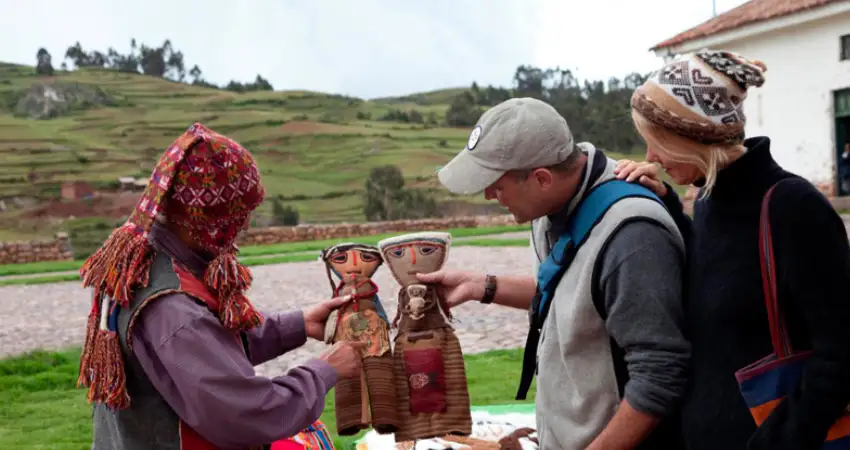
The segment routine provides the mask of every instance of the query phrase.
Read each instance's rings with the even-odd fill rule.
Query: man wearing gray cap
[[[485,111],[469,136],[466,148],[439,172],[439,181],[453,193],[474,194],[482,192],[508,209],[519,223],[530,222],[535,276],[498,276],[447,269],[419,276],[421,281],[441,285],[451,307],[472,299],[530,311],[531,323],[518,399],[523,399],[536,369],[537,375],[536,417],[541,449],[680,449],[677,406],[685,385],[691,347],[683,335],[682,283],[685,245],[677,226],[659,200],[645,188],[614,179],[615,162],[589,143],[576,144],[566,121],[546,102],[529,98],[513,98]]]

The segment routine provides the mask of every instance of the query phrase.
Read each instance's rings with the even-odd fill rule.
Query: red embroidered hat
[[[118,309],[127,306],[135,289],[147,286],[154,254],[147,235],[157,216],[186,229],[197,245],[215,257],[204,273],[204,282],[219,301],[216,311],[223,325],[228,329],[241,330],[253,327],[262,322],[262,318],[244,295],[252,280],[250,271],[237,261],[235,240],[238,234],[248,223],[250,214],[265,198],[255,161],[248,151],[231,139],[196,122],[173,142],[160,159],[141,198],[126,223],[114,231],[99,250],[86,260],[81,269],[84,286],[94,289],[94,297],[81,364],[80,384],[89,387],[89,401],[102,401],[113,407],[125,407],[130,402],[123,387],[123,366],[117,338],[117,316]]]

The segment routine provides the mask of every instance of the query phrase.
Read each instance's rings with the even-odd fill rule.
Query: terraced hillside
[[[2,217],[32,219],[73,214],[76,205],[56,201],[62,182],[84,180],[99,192],[116,191],[119,177],[147,177],[159,153],[188,126],[197,120],[236,139],[256,155],[269,193],[298,208],[303,222],[362,221],[362,186],[370,168],[390,163],[401,167],[408,186],[427,188],[446,201],[446,194],[438,187],[434,171],[464,145],[469,130],[440,127],[445,112],[457,89],[370,101],[316,92],[270,92],[238,93],[181,84],[159,78],[101,70],[78,70],[53,77],[37,77],[31,67],[0,64],[0,197],[9,205],[13,197],[18,208],[8,208]],[[70,111],[52,119],[35,119],[23,115],[20,98],[42,85],[95,91],[75,104]],[[108,214],[132,204],[135,194],[114,197],[98,211],[76,215]],[[422,124],[385,120],[389,112],[398,111],[421,114]],[[90,200],[86,207],[97,209]]]

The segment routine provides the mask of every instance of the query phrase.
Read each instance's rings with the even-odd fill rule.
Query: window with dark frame
[[[841,36],[840,41],[840,45],[841,51],[840,56],[840,60],[845,61],[850,60],[850,34]]]

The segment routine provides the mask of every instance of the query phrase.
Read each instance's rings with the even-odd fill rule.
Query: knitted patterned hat
[[[249,270],[237,261],[236,237],[248,222],[250,214],[263,200],[264,192],[254,160],[248,151],[232,140],[196,123],[186,130],[165,152],[154,169],[148,185],[128,220],[111,234],[101,248],[86,260],[81,270],[84,287],[93,288],[94,296],[81,363],[79,384],[89,388],[88,401],[102,402],[114,408],[128,407],[129,401],[124,384],[123,360],[117,334],[118,308],[126,308],[135,290],[147,286],[154,253],[147,235],[157,215],[186,229],[197,245],[214,257],[204,273],[204,283],[220,302],[211,306],[227,329],[244,330],[260,324],[263,319],[244,295],[252,280]]]
[[[634,91],[630,106],[651,122],[683,136],[705,144],[723,144],[739,142],[743,139],[746,118],[743,112],[743,102],[747,95],[747,89],[752,86],[760,87],[764,82],[765,65],[759,61],[752,61],[732,52],[704,50],[699,52],[684,55],[650,75],[646,82]]]

